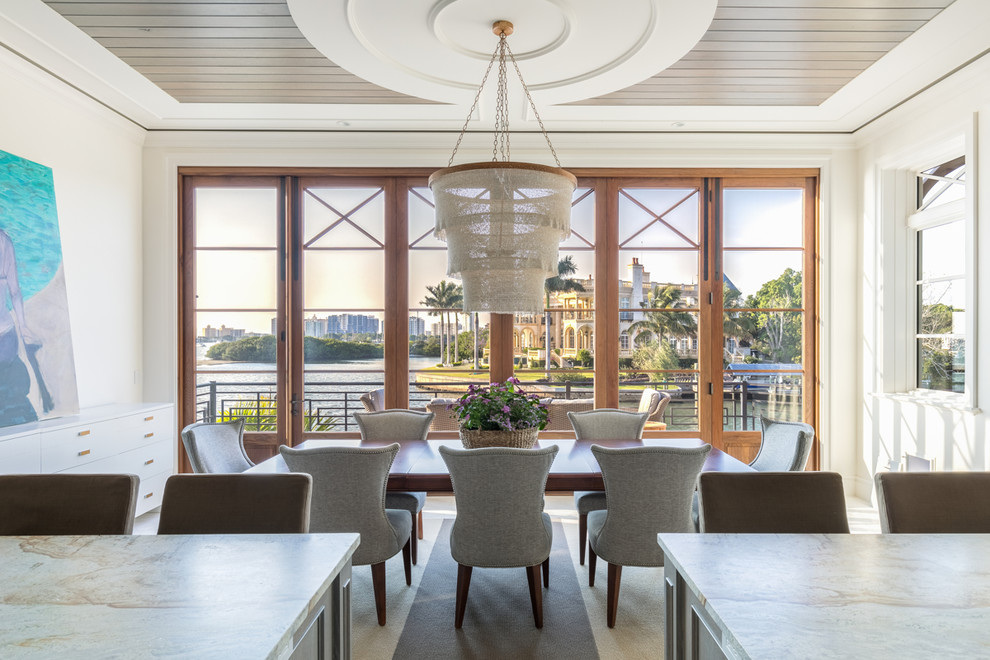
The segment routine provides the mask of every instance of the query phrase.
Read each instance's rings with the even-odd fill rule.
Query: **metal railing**
[[[276,427],[275,382],[254,383],[210,381],[196,386],[196,421],[215,422],[241,417],[246,421],[245,429],[250,432],[274,432]],[[305,394],[296,412],[303,415],[304,429],[308,431],[353,431],[358,429],[352,413],[365,410],[359,398],[364,392],[383,387],[379,381],[350,381],[346,382],[311,382],[304,385]],[[781,419],[800,419],[801,388],[793,385],[774,385],[772,394],[767,387],[755,389],[746,382],[726,382],[723,387],[723,428],[727,430],[759,430],[759,416],[764,413]],[[670,392],[673,396],[662,417],[669,430],[697,429],[699,419],[697,382],[669,381],[643,383],[643,387],[652,387]],[[410,383],[409,407],[424,409],[432,398],[457,398],[463,394],[467,386],[478,381],[457,381],[423,384],[414,381]],[[594,389],[594,380],[564,381],[529,385],[532,391],[558,399],[592,398]],[[620,407],[634,408],[639,400],[641,389],[620,390]]]

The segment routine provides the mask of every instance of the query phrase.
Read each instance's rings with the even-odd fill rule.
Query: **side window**
[[[915,327],[916,389],[962,393],[967,391],[966,365],[967,323],[967,291],[974,275],[967,270],[964,248],[968,244],[966,221],[966,157],[958,157],[917,173],[916,211],[909,218],[908,224],[915,234],[915,262],[914,293],[916,304]]]

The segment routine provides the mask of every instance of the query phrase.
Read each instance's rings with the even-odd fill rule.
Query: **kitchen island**
[[[661,534],[657,536],[665,554],[666,627],[666,658],[723,658],[765,660],[804,658],[894,658],[898,660],[989,657],[990,648],[990,535],[869,535]]]

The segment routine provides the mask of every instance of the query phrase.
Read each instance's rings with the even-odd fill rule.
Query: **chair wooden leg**
[[[409,587],[411,584],[411,545],[412,545],[414,536],[411,535],[410,539],[403,547],[402,553],[403,555],[403,562],[406,582]]]
[[[526,568],[530,594],[535,624],[536,628],[541,629],[543,625],[542,589],[541,580],[541,565],[535,565]]]
[[[412,530],[410,538],[411,552],[411,560],[413,565],[417,565],[418,553],[418,546],[417,539],[422,538],[421,531],[417,523],[419,518],[416,513],[411,512],[412,524]]]
[[[542,563],[543,583],[543,588],[549,588],[549,581],[550,559],[548,555],[548,558]]]
[[[418,524],[416,527],[417,533],[417,537],[420,541],[424,538],[423,533],[423,512],[424,511],[420,510],[417,516],[418,520]]]
[[[589,575],[589,586],[594,588],[597,559],[597,556],[594,550],[589,543],[588,548],[589,553],[588,557]]]
[[[461,629],[466,608],[466,603],[473,567],[458,564],[458,571],[456,593],[455,616],[455,629]]]
[[[371,566],[373,585],[378,622],[380,626],[386,625],[386,600],[385,577],[385,562],[380,562]]]
[[[607,624],[609,628],[614,628],[616,619],[617,605],[618,601],[622,566],[610,563],[609,563],[608,568],[607,603]]]
[[[587,514],[579,514],[579,555],[580,565],[585,565],[586,550],[587,542]]]

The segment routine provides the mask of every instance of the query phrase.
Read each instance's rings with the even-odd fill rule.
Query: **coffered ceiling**
[[[981,0],[610,0],[292,0],[21,0],[0,6],[0,41],[9,49],[147,128],[454,130],[463,122],[497,40],[490,30],[493,19],[510,19],[517,27],[509,42],[539,110],[551,130],[606,131],[667,130],[726,131],[851,131],[987,51],[990,44],[990,1]],[[510,89],[514,128],[526,130],[533,120],[520,87]],[[491,124],[494,80],[482,96],[476,118],[479,126]]]

